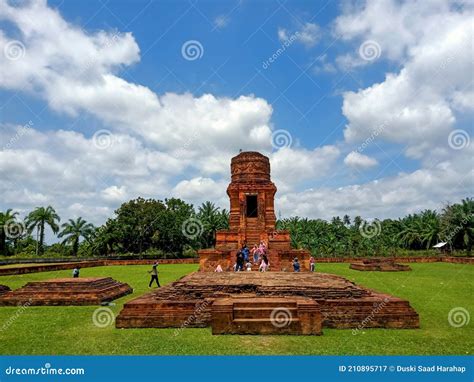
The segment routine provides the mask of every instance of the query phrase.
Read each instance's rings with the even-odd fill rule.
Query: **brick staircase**
[[[229,298],[217,299],[212,306],[212,328],[213,334],[309,334],[315,335],[322,334],[321,330],[322,318],[318,305],[312,299],[296,298],[270,298],[252,297],[250,298]]]
[[[259,245],[260,241],[260,233],[259,231],[257,218],[247,218],[246,225],[245,234],[245,238],[248,248],[252,248],[254,244],[255,244]]]
[[[271,334],[277,331],[281,333],[297,333],[299,330],[300,322],[298,316],[297,305],[296,301],[292,301],[269,299],[268,301],[262,300],[256,302],[251,300],[238,302],[234,303],[233,308],[233,323],[237,326],[236,330],[240,333],[254,334]],[[280,322],[276,322],[274,316],[280,316]]]

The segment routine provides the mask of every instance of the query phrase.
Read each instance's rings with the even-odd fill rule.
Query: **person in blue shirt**
[[[247,243],[244,243],[242,248],[241,251],[244,257],[244,261],[247,262],[249,261],[249,257],[250,251],[246,244]]]
[[[294,258],[293,262],[293,266],[294,272],[300,272],[300,264],[297,258]]]

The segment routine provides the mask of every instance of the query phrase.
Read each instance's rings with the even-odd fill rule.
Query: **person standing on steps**
[[[259,250],[257,244],[254,244],[254,246],[251,251],[251,254],[253,257],[254,264],[257,264],[259,260]]]
[[[265,272],[269,269],[269,265],[270,265],[269,261],[266,255],[264,255],[266,254],[262,255],[262,260],[259,268],[260,272]]]
[[[295,257],[293,261],[293,266],[294,272],[300,272],[300,265],[298,260],[299,259]]]
[[[242,247],[241,251],[244,257],[244,262],[248,262],[249,261],[249,257],[250,251],[246,244],[246,242],[245,241]]]
[[[148,272],[151,274],[151,279],[149,285],[149,289],[152,285],[153,281],[156,281],[157,287],[160,287],[160,284],[158,278],[158,272],[157,268],[158,264],[158,261],[155,261],[152,267],[152,270]]]
[[[313,272],[315,271],[315,260],[313,256],[311,256],[310,259],[309,264],[310,262],[310,271]]]

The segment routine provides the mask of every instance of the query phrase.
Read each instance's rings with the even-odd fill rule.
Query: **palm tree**
[[[397,236],[397,237],[403,244],[406,248],[411,249],[417,249],[421,247],[422,239],[422,224],[418,214],[410,215],[400,220],[401,229]]]
[[[87,240],[94,234],[95,228],[93,224],[86,221],[80,217],[75,220],[71,219],[67,222],[62,225],[63,230],[59,233],[58,237],[65,237],[62,244],[68,243],[72,243],[72,251],[74,256],[77,256],[79,245],[80,238],[82,237]]]
[[[36,227],[37,231],[37,237],[39,236],[37,252],[39,256],[44,253],[44,237],[45,225],[48,225],[54,233],[58,233],[59,227],[56,222],[60,222],[60,218],[57,214],[53,207],[49,206],[47,207],[38,207],[33,211],[29,213],[25,220],[28,228],[31,233]]]
[[[17,215],[18,215],[18,212],[13,212],[12,208],[5,211],[7,212],[0,212],[0,254],[5,255],[7,254],[6,242],[7,236],[6,238],[7,232],[7,225],[9,221],[15,220]]]
[[[469,254],[471,252],[474,241],[474,199],[470,198],[462,199],[461,204],[449,205],[445,207],[442,222],[444,235],[452,248],[466,248]]]
[[[343,221],[344,225],[349,226],[350,226],[351,222],[350,220],[350,216],[346,214],[343,217]]]
[[[216,231],[220,229],[225,229],[228,225],[228,212],[221,212],[219,207],[216,207],[213,202],[206,201],[198,208],[198,212],[197,217],[201,222],[203,226],[203,232],[201,236],[201,239],[203,242],[204,247],[210,247],[214,245]]]
[[[426,210],[421,213],[421,241],[426,243],[426,248],[428,249],[438,242],[440,237],[441,229],[440,220],[438,215],[436,211],[430,210]]]

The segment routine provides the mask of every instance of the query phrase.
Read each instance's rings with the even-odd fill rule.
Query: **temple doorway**
[[[246,195],[246,217],[250,218],[254,218],[258,217],[258,198],[256,194],[252,195]]]

